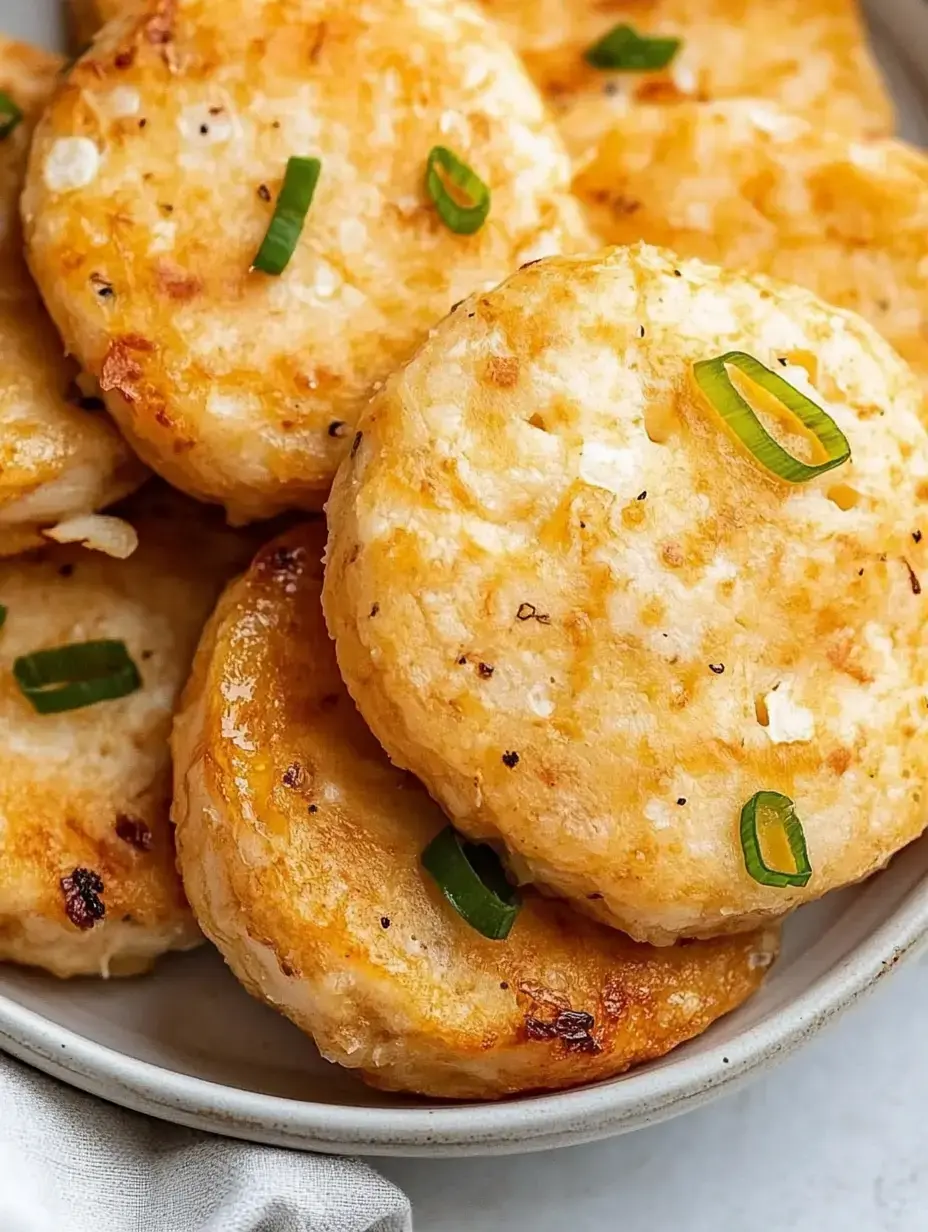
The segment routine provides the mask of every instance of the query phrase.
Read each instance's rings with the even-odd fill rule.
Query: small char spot
[[[687,801],[686,797],[679,797],[676,802],[678,806],[682,806],[686,805]]]
[[[784,357],[778,357],[778,362],[784,367],[788,366],[788,359]]]
[[[199,131],[201,135],[207,135],[209,132],[209,127],[207,123],[202,123],[199,127]]]
[[[384,916],[380,918],[381,927],[384,929],[389,929],[391,922],[389,917]]]
[[[271,127],[275,129],[279,129],[281,125],[279,120],[274,120],[272,123]]]
[[[116,819],[115,830],[118,837],[137,849],[143,851],[150,851],[153,845],[153,835],[148,825],[140,819],[124,814],[119,814]]]
[[[549,1040],[560,1039],[567,1049],[572,1051],[599,1052],[601,1047],[591,1034],[595,1021],[592,1015],[584,1011],[561,1010],[551,1022],[531,1015],[527,1016],[525,1020],[526,1035],[531,1040]]]
[[[533,619],[542,624],[550,624],[550,616],[546,613],[539,613],[534,605],[530,603],[524,602],[520,604],[516,614],[517,619],[524,622]]]
[[[678,277],[682,277],[682,274],[680,270],[675,268],[673,271],[674,276]]]
[[[58,570],[58,574],[63,578],[69,578],[73,575],[75,566],[72,564],[62,564]]]
[[[595,901],[602,900],[604,896],[601,892],[594,892],[587,895],[587,898],[591,901]]]
[[[355,436],[351,447],[350,455],[353,459],[357,453],[363,438],[363,433],[359,430]]]
[[[169,214],[173,213],[174,209],[174,205],[170,203],[160,203],[159,207],[164,213]]]
[[[921,542],[923,536],[921,530],[917,530],[912,533],[912,537],[913,541],[917,544]]]
[[[510,769],[514,768],[519,763],[520,759],[518,752],[508,750],[503,753],[502,758],[503,763]]]
[[[302,767],[297,763],[291,763],[284,772],[282,778],[283,785],[289,788],[299,788],[302,784],[304,780],[304,772]]]
[[[123,69],[130,68],[135,59],[136,53],[135,47],[119,52],[114,58],[114,64],[116,68]]]
[[[266,184],[263,183],[258,186],[257,193],[261,200],[266,202],[270,202],[271,198],[270,190]]]
[[[223,110],[223,107],[219,105],[209,106],[208,110],[209,114],[214,117],[222,114]]]
[[[466,665],[468,661],[466,656],[460,656],[457,661],[458,665]]]
[[[722,663],[710,663],[709,666],[710,671],[717,675],[723,674],[725,670],[725,665]]]
[[[494,674],[495,668],[492,666],[484,662],[480,662],[478,665],[478,673],[481,678],[489,679]]]
[[[581,529],[586,529],[586,522],[581,520],[579,524]]]
[[[450,311],[452,314],[460,307],[464,300],[459,300],[454,303],[451,308]]]
[[[138,124],[139,129],[144,129],[147,125],[147,119],[143,117],[139,119]]]
[[[105,906],[100,896],[104,890],[102,879],[92,870],[78,866],[71,874],[60,879],[60,886],[64,894],[66,915],[78,929],[87,930],[91,928],[105,916]]]
[[[90,282],[98,298],[103,299],[115,298],[115,292],[111,283],[100,274],[94,273],[90,277]]]
[[[647,492],[648,491],[644,490],[637,496],[636,501],[644,501],[647,497]]]
[[[642,340],[645,336],[645,328],[642,324],[639,328],[638,335]]]
[[[320,700],[319,706],[322,711],[329,711],[333,709],[338,705],[339,699],[339,693],[325,694]]]
[[[376,602],[372,604],[369,615],[372,618],[377,616],[380,610],[380,605]]]
[[[921,584],[910,564],[905,558],[902,558],[908,572],[912,591],[915,596],[920,595],[922,589]]]
[[[864,574],[864,568],[862,568],[858,570],[858,577],[862,577]]]
[[[509,989],[509,983],[506,981],[501,981],[499,987],[504,991]]]
[[[152,658],[154,653],[152,650],[147,649],[142,651],[140,656],[143,661],[148,661]]]
[[[308,813],[315,815],[318,811],[318,806],[314,804],[310,804],[308,807]]]
[[[729,1064],[729,1058],[727,1057],[723,1057],[722,1060],[723,1064]]]
[[[348,424],[343,421],[334,421],[329,424],[327,431],[330,437],[337,438],[341,438],[347,435]]]

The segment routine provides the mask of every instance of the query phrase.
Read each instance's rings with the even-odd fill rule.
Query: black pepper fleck
[[[62,564],[58,570],[58,574],[63,578],[69,578],[73,575],[75,566],[72,564]]]
[[[115,830],[118,837],[137,849],[146,852],[152,849],[153,841],[153,835],[147,824],[140,819],[121,813],[116,819]]]
[[[864,568],[862,568],[858,570],[858,576],[860,577],[864,575]]]
[[[642,324],[641,326],[639,326],[638,336],[643,339],[645,336],[645,328]]]
[[[675,277],[682,277],[682,274],[680,270],[675,268],[673,271]]]
[[[389,929],[391,922],[389,917],[384,916],[380,918],[381,927],[384,929]]]
[[[72,923],[83,931],[89,929],[105,916],[105,906],[100,896],[104,890],[104,884],[98,874],[88,868],[76,867],[71,874],[60,879],[60,884],[65,900],[65,911]]]
[[[520,759],[519,754],[514,751],[505,751],[502,757],[502,761],[508,768],[512,769],[519,763]]]
[[[202,123],[199,127],[199,131],[201,135],[207,135],[209,132],[209,127],[207,123]]]
[[[460,656],[457,661],[458,665],[466,665],[468,661],[466,656]]]
[[[311,814],[316,814],[318,811],[318,807],[314,804],[310,804],[308,807],[308,812]]]
[[[905,558],[902,558],[908,572],[912,591],[914,595],[920,595],[922,590],[921,584],[910,564]]]
[[[372,604],[369,615],[372,618],[377,616],[380,610],[380,605],[376,602]]]
[[[328,436],[335,438],[340,438],[345,436],[348,425],[343,421],[332,421],[328,427]]]
[[[363,433],[359,430],[355,436],[351,447],[350,454],[352,458],[356,455],[363,438]]]
[[[725,665],[722,663],[710,663],[709,666],[710,671],[717,675],[723,674],[725,670]]]
[[[644,490],[637,496],[636,501],[644,501],[647,497],[647,492],[648,491]]]
[[[912,533],[912,539],[916,544],[920,543],[923,537],[921,530],[917,530]]]
[[[499,987],[503,990],[509,990],[509,983],[506,981],[501,981]]]
[[[266,184],[263,183],[258,186],[257,193],[261,200],[269,203],[271,199],[271,194],[269,189]]]
[[[90,276],[90,281],[99,299],[109,299],[115,297],[115,292],[111,283],[100,275],[95,273]]]
[[[300,787],[304,779],[304,773],[302,767],[297,763],[291,763],[284,772],[282,778],[283,785],[289,788],[296,788]]]
[[[788,366],[788,359],[784,357],[779,357],[778,361],[783,367]]]
[[[687,801],[685,797],[679,797],[676,802],[678,806],[684,806]]]
[[[481,678],[488,679],[494,675],[495,667],[484,662],[480,662],[478,665],[478,673]]]
[[[138,124],[139,129],[144,129],[147,124],[147,119],[143,117],[143,118],[139,119]]]
[[[586,527],[586,522],[581,520],[579,524],[581,529],[585,529]]]
[[[527,621],[533,619],[542,624],[550,624],[550,616],[546,613],[539,613],[534,605],[530,603],[522,602],[519,607],[516,614],[519,621]]]

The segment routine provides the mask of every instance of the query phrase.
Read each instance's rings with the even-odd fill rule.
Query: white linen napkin
[[[225,1139],[152,1120],[77,1092],[0,1053],[0,1232],[410,1232],[410,1203],[398,1189],[360,1161],[302,1153]]]

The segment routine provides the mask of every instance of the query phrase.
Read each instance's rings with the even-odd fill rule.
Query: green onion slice
[[[681,39],[674,37],[652,37],[639,35],[634,28],[626,24],[618,24],[585,52],[585,60],[596,69],[641,72],[662,70],[667,67],[676,55],[681,45]]]
[[[442,220],[449,229],[458,234],[469,235],[475,233],[484,223],[490,210],[491,198],[490,189],[470,167],[461,161],[447,148],[435,145],[428,155],[426,182],[427,190]],[[461,204],[451,193],[439,173],[438,167],[442,170],[450,184],[459,191],[458,195],[469,200],[470,204]]]
[[[141,687],[140,675],[123,641],[99,640],[38,651],[15,659],[13,673],[21,692],[39,714],[58,713],[77,709],[130,694]]]
[[[316,158],[290,157],[288,161],[282,186],[276,202],[273,216],[258,252],[251,268],[276,276],[283,272],[293,255],[312,201],[321,170],[321,161]]]
[[[805,886],[812,876],[812,868],[808,855],[803,828],[796,814],[793,801],[780,793],[772,791],[760,791],[748,800],[741,811],[740,836],[746,869],[752,878],[762,885],[778,887]],[[784,834],[795,866],[794,871],[773,869],[766,863],[762,854],[758,829],[758,821],[778,825]]]
[[[783,378],[749,355],[739,352],[730,352],[717,358],[694,363],[693,372],[697,385],[716,411],[760,464],[778,477],[792,483],[805,482],[850,460],[851,452],[848,440],[828,414]],[[808,464],[794,457],[766,431],[755,412],[734,386],[727,370],[729,365],[737,368],[762,389],[771,394],[813,434],[825,453],[826,460],[817,464]]]
[[[6,93],[0,91],[0,141],[9,136],[21,121],[23,117],[22,111]]]
[[[421,861],[449,902],[470,926],[489,939],[500,940],[507,938],[521,907],[521,900],[517,890],[508,883],[498,856],[489,845],[467,843],[452,826],[447,826],[423,850]]]

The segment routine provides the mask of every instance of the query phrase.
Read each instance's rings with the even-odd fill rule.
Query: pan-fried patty
[[[420,866],[420,852],[446,822],[417,782],[393,767],[365,727],[341,682],[320,606],[324,529],[317,524],[298,529],[264,548],[246,576],[230,585],[205,633],[175,729],[175,816],[180,866],[198,920],[246,987],[309,1031],[326,1057],[357,1070],[373,1085],[456,1098],[494,1098],[526,1090],[563,1087],[614,1075],[698,1033],[757,989],[777,947],[772,932],[661,950],[643,946],[529,890],[507,941],[487,941],[456,914]]]
[[[178,488],[225,505],[236,521],[266,516],[290,507],[320,507],[370,389],[413,350],[454,302],[542,253],[589,244],[570,190],[568,159],[538,94],[502,37],[478,12],[453,0],[370,0],[362,6],[327,0],[150,0],[106,27],[60,89],[37,131],[23,206],[30,264],[68,346],[101,382],[108,406],[141,456]],[[321,159],[320,180],[292,259],[278,278],[252,269],[291,155]],[[426,165],[433,146],[447,147],[485,180],[493,195],[488,219],[474,235],[449,230],[426,193]]]
[[[860,142],[820,128],[767,104],[740,100],[716,104],[685,103],[673,108],[633,105],[617,109],[612,126],[575,177],[575,187],[600,235],[609,243],[626,244],[640,239],[730,267],[769,274],[805,286],[830,303],[856,311],[870,321],[928,382],[928,159],[923,152],[898,141]]]
[[[61,63],[58,57],[0,37],[0,90],[23,112],[23,119],[0,143],[0,423],[0,556],[10,555],[42,542],[41,529],[99,509],[131,491],[146,474],[96,400],[85,398],[75,383],[76,366],[65,359],[62,344],[49,320],[23,259],[18,204],[34,122],[52,91]],[[97,412],[83,408],[96,405]]]
[[[163,952],[197,945],[200,937],[177,876],[169,816],[170,780],[169,733],[174,705],[185,680],[199,633],[225,579],[246,561],[251,544],[205,516],[202,508],[185,499],[155,491],[139,494],[124,512],[138,530],[141,545],[131,559],[120,561],[73,547],[48,547],[0,564],[0,601],[6,613],[0,633],[0,959],[43,967],[59,976],[132,974],[145,969]],[[38,714],[19,689],[12,670],[16,658],[44,649],[102,639],[123,640],[141,676],[141,688],[125,697],[58,714]]]
[[[856,0],[647,0],[488,0],[483,0],[483,8],[493,16],[523,57],[527,67],[553,108],[572,153],[578,156],[611,125],[614,113],[629,101],[674,103],[688,99],[712,100],[746,96],[770,99],[824,127],[862,137],[885,136],[893,130],[892,107],[869,51]],[[680,49],[665,71],[641,73],[611,72],[591,67],[583,54],[614,27],[626,23],[643,35],[679,38]]]
[[[362,713],[395,762],[415,772],[467,833],[505,842],[521,871],[639,937],[660,942],[752,926],[877,869],[926,825],[928,635],[922,586],[928,506],[928,437],[920,420],[921,390],[909,369],[868,324],[794,287],[721,269],[641,244],[579,259],[552,258],[465,302],[371,404],[330,497],[325,607],[344,678]],[[788,484],[743,447],[696,386],[693,364],[744,351],[827,411],[850,445],[851,460],[806,482]],[[804,828],[813,873],[806,884],[763,885],[739,836],[742,808],[762,790],[789,797]],[[755,386],[744,388],[763,423],[800,460],[821,457],[782,406]],[[787,851],[767,853],[775,870],[798,873]]]

